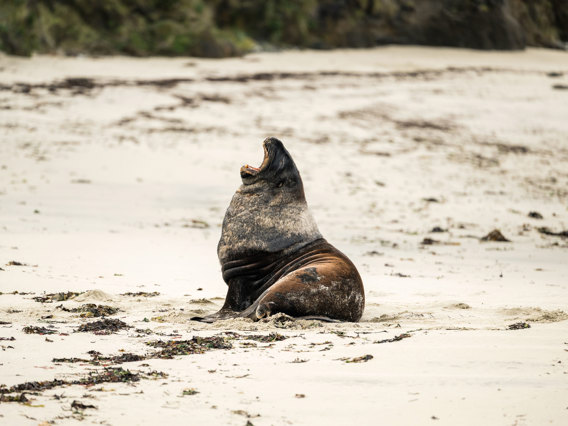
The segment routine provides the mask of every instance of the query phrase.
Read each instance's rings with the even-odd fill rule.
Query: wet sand
[[[2,398],[24,401],[0,403],[0,422],[8,424],[74,423],[79,421],[101,424],[209,423],[238,425],[323,424],[563,424],[567,423],[568,237],[568,56],[563,52],[535,49],[512,53],[406,47],[391,47],[366,50],[266,53],[224,60],[36,57],[29,59],[0,56],[0,378]],[[263,139],[270,135],[284,140],[303,177],[307,200],[323,235],[353,260],[363,277],[368,303],[361,323],[332,324],[279,317],[257,323],[241,320],[204,324],[188,321],[191,316],[213,312],[221,306],[226,292],[215,252],[224,211],[240,181],[240,165],[261,163]],[[80,327],[100,319],[101,305],[118,309],[105,312],[108,323],[80,333]],[[509,242],[480,240],[496,228]]]

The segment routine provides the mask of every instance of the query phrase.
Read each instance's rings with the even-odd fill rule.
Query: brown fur
[[[254,319],[260,319],[281,312],[293,316],[320,316],[347,321],[358,321],[362,315],[364,306],[364,294],[362,281],[355,267],[347,257],[328,243],[322,240],[321,244],[313,250],[312,259],[307,263],[283,276],[270,287],[247,309],[240,315]]]
[[[354,265],[346,256],[323,239],[307,206],[301,177],[290,155],[279,140],[271,138],[264,141],[265,159],[259,168],[244,166],[240,170],[243,183],[233,197],[225,215],[218,251],[224,279],[229,286],[224,305],[219,312],[197,320],[211,322],[221,319],[237,317],[248,317],[255,320],[281,312],[293,316],[316,316],[345,321],[359,321],[364,308],[364,291],[362,281]]]

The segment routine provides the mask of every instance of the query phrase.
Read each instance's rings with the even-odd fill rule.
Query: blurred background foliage
[[[390,43],[466,47],[480,49],[521,49],[527,46],[565,48],[568,40],[568,0],[289,0],[0,0],[0,49],[10,54],[23,55],[46,53],[105,55],[109,54],[220,57],[240,55],[251,51],[295,47],[310,48],[367,47]]]

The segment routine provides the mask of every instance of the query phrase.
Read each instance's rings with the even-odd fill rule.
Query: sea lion
[[[233,197],[225,215],[217,251],[222,268],[223,279],[229,285],[224,305],[217,313],[197,319],[206,322],[238,317],[247,317],[256,320],[278,313],[283,313],[296,317],[314,316],[344,321],[359,321],[364,308],[364,290],[360,275],[351,261],[322,237],[306,203],[302,180],[295,164],[282,142],[275,138],[268,138],[263,141],[264,159],[258,168],[246,165],[240,169],[242,184]]]

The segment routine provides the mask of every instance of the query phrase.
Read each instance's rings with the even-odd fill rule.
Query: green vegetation
[[[387,43],[404,43],[444,45],[494,49],[517,49],[529,45],[560,47],[568,35],[568,7],[563,0],[420,0],[209,0],[0,0],[0,49],[10,54],[29,55],[35,52],[46,53],[105,55],[109,54],[220,57],[240,55],[259,48],[302,47],[320,48],[372,46]]]
[[[12,54],[28,55],[33,52],[50,53],[56,52],[72,55],[82,53],[98,55],[119,53],[138,56],[151,55],[187,55],[220,57],[234,55],[254,44],[236,32],[223,31],[217,28],[213,21],[214,10],[200,0],[0,0],[0,49]]]

